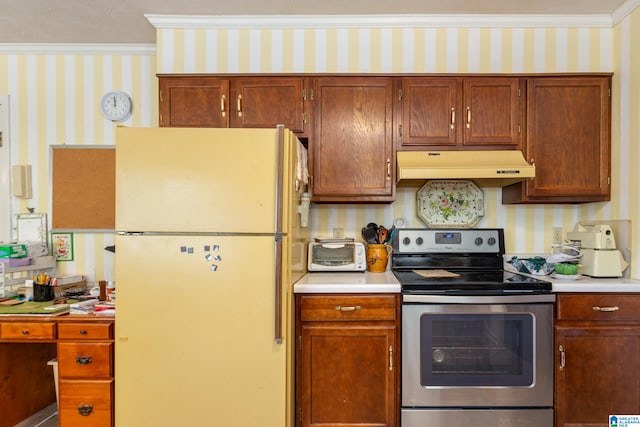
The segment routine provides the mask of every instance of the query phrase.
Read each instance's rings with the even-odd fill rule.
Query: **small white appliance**
[[[309,243],[308,258],[308,271],[337,272],[362,272],[366,271],[366,251],[363,243],[350,240],[332,239],[323,240],[319,239]]]
[[[614,234],[610,226],[605,224],[596,224],[592,225],[577,223],[573,231],[567,233],[567,239],[573,242],[579,242],[581,247],[582,254],[581,263],[581,273],[593,277],[621,277],[628,264],[624,259],[622,254],[616,247],[616,243]]]

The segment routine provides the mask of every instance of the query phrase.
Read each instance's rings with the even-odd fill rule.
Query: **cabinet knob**
[[[91,405],[82,405],[77,408],[79,415],[84,416],[89,416],[93,411],[93,406]]]
[[[91,364],[92,362],[92,357],[90,356],[77,356],[76,361],[76,363],[82,365]]]
[[[85,330],[80,330],[79,333],[81,335],[87,335],[88,332]]]
[[[28,335],[29,333],[29,331],[27,330],[22,330],[21,333],[23,335]]]

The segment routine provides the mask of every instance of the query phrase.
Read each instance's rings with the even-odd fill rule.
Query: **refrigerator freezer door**
[[[277,221],[286,206],[278,206],[277,189],[287,192],[292,188],[293,165],[288,161],[294,148],[290,131],[274,129],[233,129],[133,128],[119,127],[116,136],[116,230],[121,231],[144,232],[180,232],[273,233],[289,229],[290,223],[282,223],[279,230]],[[283,135],[282,155],[278,145],[279,135]],[[282,172],[282,188],[278,187],[278,172]],[[288,194],[281,193],[281,201],[288,202]]]
[[[286,425],[287,395],[291,396],[290,384],[292,360],[286,360],[289,344],[285,326],[284,345],[277,344],[274,339],[275,297],[275,240],[273,236],[139,236],[117,235],[116,240],[116,279],[118,286],[116,325],[116,426],[215,425],[230,427],[281,427]],[[284,302],[283,321],[289,322],[290,303],[289,287],[284,285],[281,296]],[[285,267],[282,271],[285,284],[291,280]]]

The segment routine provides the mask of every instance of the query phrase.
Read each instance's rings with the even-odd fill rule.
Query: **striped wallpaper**
[[[88,52],[41,47],[0,47],[0,94],[8,93],[11,99],[11,164],[29,163],[34,165],[34,197],[26,202],[13,199],[12,212],[25,212],[27,207],[35,207],[38,212],[48,212],[50,205],[49,195],[48,146],[54,144],[113,144],[113,128],[100,115],[97,102],[107,89],[123,89],[131,94],[134,105],[133,117],[125,124],[136,126],[155,126],[157,122],[157,73],[477,73],[614,72],[612,103],[612,202],[577,205],[502,206],[500,190],[485,188],[486,213],[478,227],[505,227],[508,253],[542,253],[550,251],[552,227],[561,226],[566,233],[580,220],[632,220],[635,228],[638,217],[638,150],[640,103],[640,10],[635,10],[614,26],[580,27],[436,27],[352,28],[341,26],[334,28],[157,28],[157,48],[124,46],[119,54],[117,46],[87,48]],[[415,193],[419,187],[399,186],[395,203],[388,205],[312,205],[312,234],[320,236],[331,235],[335,227],[344,228],[348,236],[359,237],[359,229],[370,221],[391,226],[395,218],[404,217],[408,226],[424,226],[416,215]],[[74,262],[59,263],[59,271],[84,273],[92,280],[113,278],[112,255],[102,249],[114,240],[109,233],[75,233],[76,255]],[[640,232],[633,231],[632,276],[638,277]]]
[[[4,53],[0,45],[0,94],[9,94],[11,151],[11,164],[32,164],[33,198],[25,200],[12,198],[12,213],[26,213],[28,207],[43,213],[50,213],[51,199],[49,146],[62,144],[115,145],[113,124],[104,119],[99,108],[99,101],[106,90],[121,89],[129,93],[134,101],[133,116],[124,124],[134,126],[151,126],[157,124],[157,81],[155,77],[155,49],[118,47],[119,51],[127,53],[111,53],[113,48],[95,46],[82,53],[85,48],[50,46],[24,46],[25,53]],[[57,263],[60,274],[78,273],[87,275],[90,281],[106,279],[113,280],[113,254],[104,250],[105,246],[113,244],[114,237],[112,233],[75,232],[74,236],[75,250],[74,261]]]

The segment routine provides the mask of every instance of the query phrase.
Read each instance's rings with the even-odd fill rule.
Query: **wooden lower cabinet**
[[[317,426],[345,427],[349,426],[370,427],[399,426],[399,301],[397,295],[299,295],[297,299],[296,312],[297,349],[296,354],[296,425],[300,427]]]
[[[72,322],[58,323],[58,359],[60,400],[59,405],[59,418],[61,427],[76,426],[114,426],[114,359],[113,320],[99,322]]]
[[[640,415],[640,294],[560,294],[557,301],[557,316],[555,328],[556,362],[555,375],[555,403],[556,427],[607,427],[609,415]]]

